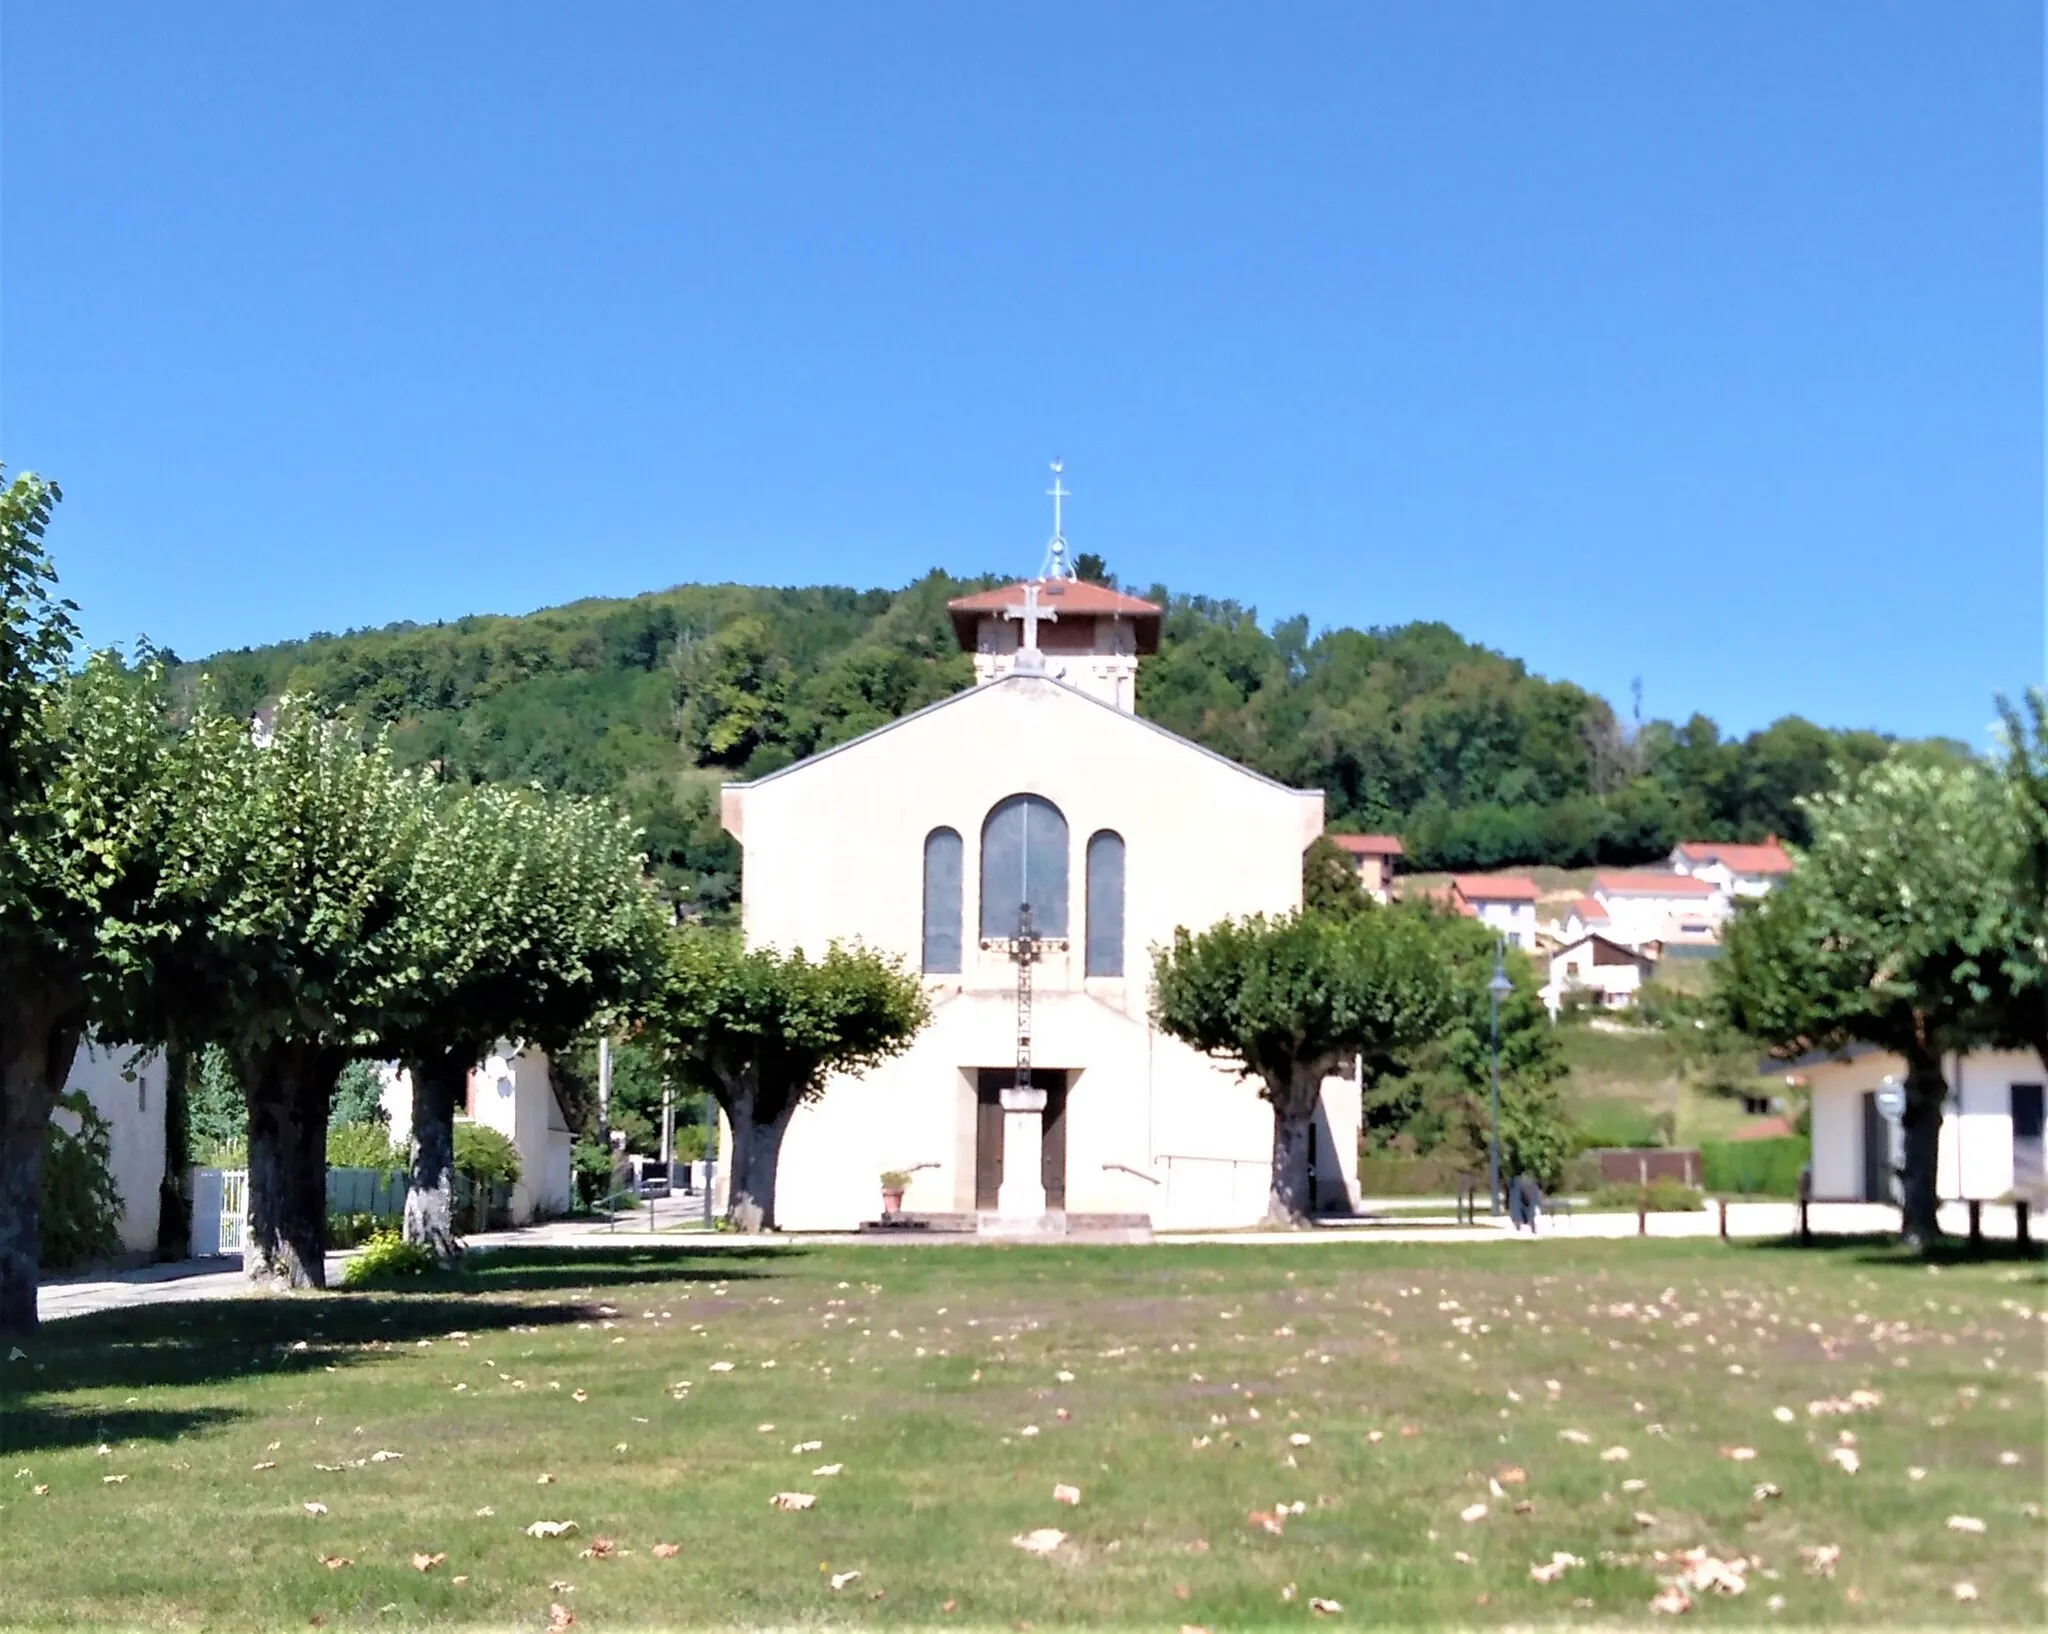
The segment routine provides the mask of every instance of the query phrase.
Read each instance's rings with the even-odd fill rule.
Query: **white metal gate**
[[[246,1170],[224,1170],[222,1174],[222,1197],[219,1220],[219,1252],[224,1255],[242,1253],[246,1245],[248,1174]]]

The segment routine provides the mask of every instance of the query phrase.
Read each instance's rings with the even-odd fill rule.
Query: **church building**
[[[1159,646],[1160,607],[1069,574],[1058,524],[1042,577],[951,602],[952,624],[976,666],[973,688],[773,774],[724,789],[722,821],[744,848],[742,922],[749,944],[820,953],[836,938],[895,953],[924,975],[934,1019],[905,1054],[860,1077],[843,1077],[793,1116],[782,1148],[775,1213],[783,1230],[851,1230],[882,1215],[882,1174],[909,1175],[902,1213],[934,1225],[1004,1234],[1055,1233],[1088,1224],[1196,1228],[1250,1225],[1265,1216],[1271,1172],[1272,1116],[1255,1083],[1154,1029],[1148,1018],[1152,951],[1179,928],[1300,906],[1302,853],[1323,828],[1323,795],[1286,787],[1146,721],[1134,711],[1138,665]],[[1328,1081],[1312,1147],[1317,1206],[1341,1213],[1355,1204],[1360,1092],[1349,1080]]]

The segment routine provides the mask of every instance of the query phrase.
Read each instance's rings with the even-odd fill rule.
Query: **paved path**
[[[1581,1213],[1564,1217],[1546,1216],[1535,1238],[1484,1218],[1473,1226],[1419,1224],[1410,1217],[1329,1222],[1302,1233],[1255,1230],[1159,1234],[1156,1242],[1275,1246],[1306,1249],[1343,1242],[1522,1244],[1534,1249],[1551,1240],[1629,1239],[1637,1234],[1637,1217],[1626,1213]],[[236,1260],[219,1258],[153,1266],[127,1272],[48,1282],[39,1290],[39,1313],[45,1321],[115,1308],[192,1300],[268,1296],[251,1290]],[[544,1247],[589,1250],[654,1246],[720,1251],[758,1247],[763,1239],[702,1230],[699,1216],[670,1226],[665,1210],[652,1230],[644,1214],[622,1215],[615,1221],[558,1221],[515,1230],[477,1234],[465,1239],[474,1247]],[[1896,1230],[1899,1211],[1886,1204],[1812,1204],[1811,1223],[1816,1235],[1879,1234]],[[778,1245],[987,1246],[992,1241],[966,1233],[906,1233],[888,1236],[790,1232],[770,1239]],[[1727,1210],[1730,1237],[1749,1239],[1789,1236],[1797,1228],[1797,1205],[1781,1202],[1732,1203]],[[1658,1238],[1712,1238],[1720,1229],[1718,1210],[1712,1206],[1697,1213],[1648,1215],[1648,1235]],[[1982,1209],[1986,1237],[2011,1241],[2017,1232],[2013,1209],[1989,1204]],[[1962,1204],[1942,1205],[1943,1227],[1959,1235],[1967,1229],[1967,1211]],[[329,1284],[337,1283],[348,1255],[332,1254],[327,1265]],[[1101,1241],[1128,1240],[1128,1233],[1104,1234]],[[1060,1240],[1088,1244],[1088,1233]]]

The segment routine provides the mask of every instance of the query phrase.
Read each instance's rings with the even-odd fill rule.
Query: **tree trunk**
[[[248,1229],[245,1240],[245,1272],[253,1283],[294,1288],[325,1287],[326,1189],[326,1133],[333,1088],[347,1057],[344,1051],[283,1041],[242,1057],[239,1064],[249,1115]]]
[[[0,1012],[0,1334],[28,1333],[37,1326],[37,1291],[40,1278],[40,1198],[43,1151],[52,1109],[69,1073],[82,1030],[77,1014],[66,1011],[58,994],[19,983]]]
[[[1948,1091],[1938,1051],[1916,1049],[1908,1052],[1902,1120],[1904,1155],[1902,1182],[1902,1239],[1912,1246],[1925,1247],[1941,1236],[1937,1216],[1938,1153],[1940,1132]]]
[[[403,1232],[407,1240],[429,1248],[445,1264],[452,1263],[462,1253],[454,1222],[454,1115],[458,1095],[464,1088],[476,1052],[460,1046],[409,1063],[413,1091],[411,1169]]]
[[[189,1105],[189,1075],[195,1063],[192,1054],[179,1048],[165,1052],[165,1162],[160,1184],[157,1258],[161,1261],[184,1259],[190,1252],[190,1205],[187,1180],[190,1158]]]
[[[795,1107],[785,1107],[779,1116],[764,1121],[758,1115],[758,1096],[754,1093],[735,1094],[727,1110],[733,1134],[727,1217],[734,1229],[749,1233],[776,1230],[775,1198],[780,1149]]]
[[[1313,1209],[1309,1169],[1310,1134],[1319,1100],[1323,1073],[1319,1069],[1297,1068],[1284,1086],[1268,1085],[1268,1096],[1274,1111],[1273,1139],[1269,1201],[1266,1219],[1271,1224],[1296,1227],[1309,1225]]]

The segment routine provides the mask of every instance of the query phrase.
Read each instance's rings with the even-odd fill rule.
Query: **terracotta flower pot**
[[[882,1194],[884,1207],[883,1211],[885,1215],[893,1215],[902,1212],[904,1193],[902,1189],[884,1189]]]

